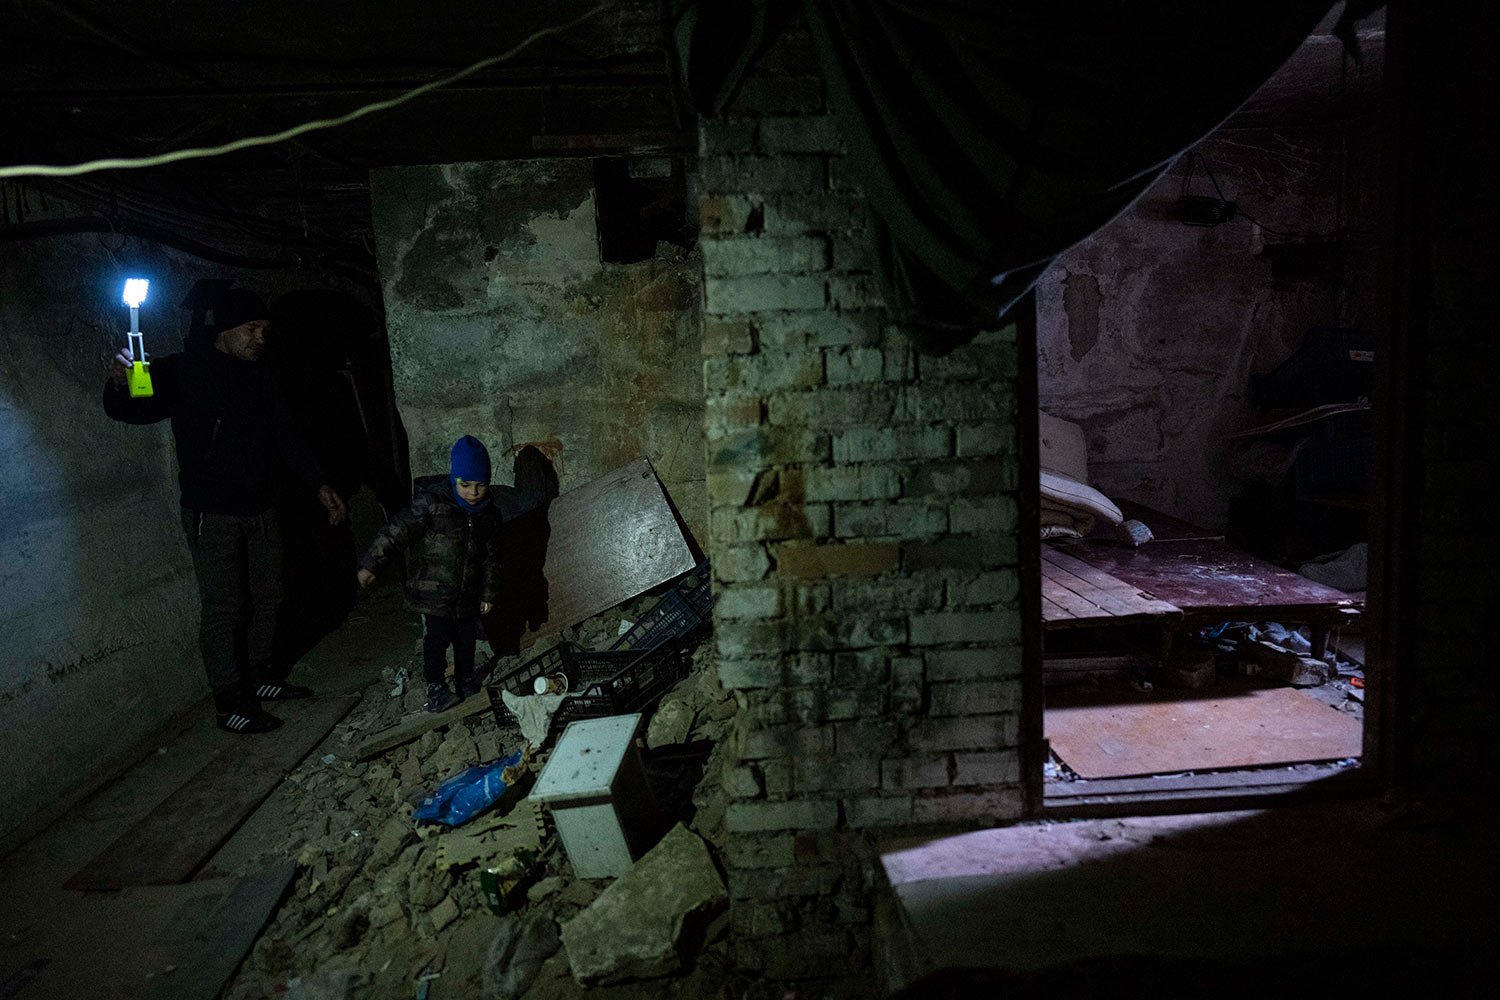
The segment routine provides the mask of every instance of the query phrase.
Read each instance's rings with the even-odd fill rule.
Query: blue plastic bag
[[[502,797],[509,787],[503,777],[505,770],[521,765],[523,752],[518,751],[508,757],[489,763],[468,768],[444,781],[433,793],[423,798],[412,814],[416,820],[442,823],[451,826],[458,826],[468,821]]]

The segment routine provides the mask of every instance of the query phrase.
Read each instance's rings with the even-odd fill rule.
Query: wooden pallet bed
[[[1234,549],[1219,536],[1134,504],[1129,515],[1141,518],[1157,535],[1157,539],[1137,549],[1110,539],[1091,538],[1042,545],[1042,599],[1044,628],[1049,631],[1129,625],[1161,625],[1169,634],[1231,620],[1273,621],[1314,627],[1314,655],[1320,655],[1329,629],[1356,620],[1361,603],[1349,595]]]

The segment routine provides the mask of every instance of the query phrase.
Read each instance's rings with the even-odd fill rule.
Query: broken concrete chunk
[[[564,879],[557,876],[549,876],[538,881],[527,890],[527,901],[533,903],[537,903],[558,892],[564,886]]]
[[[679,823],[626,874],[618,879],[587,909],[564,925],[562,939],[574,978],[583,985],[665,976],[677,971],[701,943],[706,927],[727,904],[727,891],[703,841]]]
[[[672,700],[663,702],[652,717],[647,730],[647,743],[649,748],[654,749],[663,746],[679,745],[687,741],[693,725],[695,714],[694,709],[686,701]]]
[[[1324,662],[1264,640],[1240,644],[1241,654],[1249,657],[1260,665],[1262,673],[1295,686],[1304,687],[1321,685],[1329,679],[1332,669]]]
[[[441,902],[432,909],[429,915],[435,932],[439,932],[459,917],[460,911],[459,907],[452,895],[446,895]]]

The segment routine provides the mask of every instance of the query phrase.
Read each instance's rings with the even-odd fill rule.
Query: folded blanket
[[[1125,518],[1116,505],[1096,489],[1069,477],[1043,470],[1040,485],[1040,520],[1042,525],[1072,528],[1082,534],[1087,534],[1093,527],[1096,519],[1102,519],[1112,526],[1119,526]]]

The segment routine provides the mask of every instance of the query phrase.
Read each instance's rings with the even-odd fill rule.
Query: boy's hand
[[[357,578],[359,585],[363,588],[367,588],[375,581],[375,574],[369,570],[364,568],[360,568],[357,573]]]
[[[489,614],[493,607],[492,602],[485,601],[480,602],[480,610],[481,614]]]

